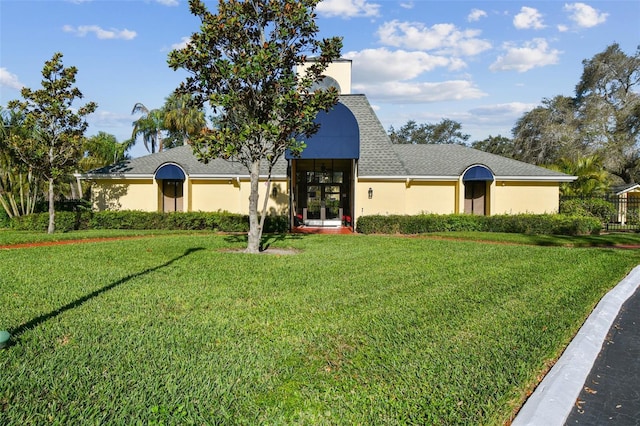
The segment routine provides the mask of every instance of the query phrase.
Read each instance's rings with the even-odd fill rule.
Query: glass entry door
[[[341,219],[339,211],[341,207],[340,201],[342,192],[342,173],[338,172],[341,176],[333,176],[333,179],[327,179],[335,182],[312,182],[307,187],[307,198],[306,202],[308,219]],[[315,177],[310,176],[311,180]],[[313,174],[315,172],[306,172]]]
[[[336,221],[340,224],[344,215],[349,215],[351,199],[350,189],[351,171],[351,160],[297,160],[296,165],[296,175],[295,210],[297,215],[305,221],[313,221],[313,223],[328,224],[324,221]]]

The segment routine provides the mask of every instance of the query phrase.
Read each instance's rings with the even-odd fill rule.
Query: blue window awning
[[[493,173],[485,166],[478,165],[470,168],[464,173],[463,178],[463,182],[472,181],[493,181],[494,179]]]
[[[307,139],[301,139],[307,146],[299,157],[295,157],[289,152],[286,153],[286,159],[359,159],[360,137],[358,123],[354,115],[344,104],[338,103],[328,112],[320,111],[314,121],[320,125],[318,132]]]
[[[159,168],[156,172],[155,177],[158,180],[185,180],[185,175],[181,168],[174,164],[165,164]]]

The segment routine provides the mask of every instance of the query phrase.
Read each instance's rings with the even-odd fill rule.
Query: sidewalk
[[[640,266],[635,269],[601,300],[571,343],[522,408],[513,422],[513,426],[534,425],[554,426],[569,425],[640,425],[640,327]]]

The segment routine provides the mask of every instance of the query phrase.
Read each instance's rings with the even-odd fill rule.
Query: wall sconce
[[[373,189],[370,187],[368,190],[368,198],[371,199],[372,199],[373,195]]]

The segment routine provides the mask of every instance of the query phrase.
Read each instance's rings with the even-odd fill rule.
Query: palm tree
[[[184,145],[188,143],[189,135],[200,132],[206,125],[204,110],[194,107],[192,95],[188,94],[178,94],[174,93],[165,99],[164,112],[164,127],[169,133],[168,140],[169,138],[171,146]]]
[[[566,196],[595,197],[604,195],[608,190],[610,182],[610,174],[603,168],[601,156],[593,153],[592,155],[580,157],[576,159],[572,159],[564,157],[559,159],[557,163],[549,168],[554,170],[578,177],[574,182],[566,183],[562,183],[560,187],[561,195]]]
[[[148,152],[155,153],[157,147],[158,151],[162,151],[163,146],[162,141],[162,132],[164,129],[164,114],[162,110],[157,109],[149,110],[143,103],[136,103],[133,108],[132,114],[140,113],[144,114],[139,119],[133,122],[132,140],[136,140],[138,136],[142,136],[145,147]]]
[[[86,171],[102,167],[122,161],[129,158],[127,151],[132,148],[135,141],[132,138],[123,142],[118,142],[115,136],[102,131],[97,134],[85,140],[84,155],[79,164],[82,170]]]
[[[41,193],[40,181],[34,173],[18,161],[12,154],[8,141],[12,138],[27,138],[33,136],[34,130],[24,122],[25,116],[14,110],[7,110],[0,108],[0,204],[9,217],[26,215],[34,212],[38,197]]]

